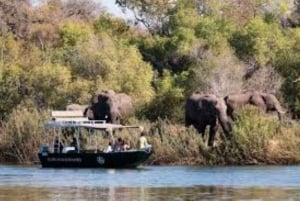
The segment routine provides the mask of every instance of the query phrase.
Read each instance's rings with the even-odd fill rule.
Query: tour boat
[[[50,142],[46,145],[42,145],[38,154],[41,165],[44,168],[136,168],[147,160],[152,155],[152,146],[150,145],[142,149],[135,149],[133,148],[125,151],[123,150],[114,150],[107,152],[99,148],[98,142],[99,140],[98,135],[104,135],[108,138],[114,141],[115,134],[120,131],[126,129],[133,129],[140,131],[141,127],[137,126],[127,126],[116,124],[111,124],[104,121],[90,120],[84,117],[80,117],[83,113],[80,111],[52,111],[52,119],[45,124],[46,130],[50,131]],[[88,135],[93,148],[87,149],[81,148],[81,135],[83,131]],[[72,135],[75,142],[77,142],[70,145],[61,144],[62,138],[67,135]]]

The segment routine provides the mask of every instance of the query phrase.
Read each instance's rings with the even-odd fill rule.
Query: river
[[[136,169],[43,169],[38,166],[20,166],[0,165],[0,201],[11,201],[28,200],[33,201],[42,200],[46,201],[55,200],[63,201],[68,200],[99,200],[116,201],[120,200],[129,201],[137,200],[146,201],[177,200],[175,201],[198,200],[300,200],[300,166],[238,166],[214,167],[164,166],[147,166]]]

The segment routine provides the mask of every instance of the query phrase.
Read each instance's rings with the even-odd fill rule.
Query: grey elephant
[[[227,112],[227,107],[223,98],[218,97],[212,94],[202,94],[198,92],[194,92],[186,101],[185,108],[185,125],[188,126],[193,125],[200,134],[204,137],[205,131],[207,126],[210,126],[208,144],[208,146],[213,146],[215,135],[218,128],[218,122],[219,122],[227,138],[230,138],[230,133],[232,129],[231,124],[227,115],[226,110]]]
[[[72,103],[73,104],[68,104],[65,109],[68,111],[83,111],[89,106],[87,105],[83,105]]]
[[[286,112],[282,107],[278,100],[273,94],[260,92],[258,91],[246,91],[246,92],[231,94],[224,97],[225,102],[227,106],[227,114],[233,119],[231,120],[235,120],[235,118],[234,111],[239,108],[241,108],[246,105],[249,104],[256,106],[261,112],[266,113],[272,111],[276,111],[278,115],[279,120],[283,119],[282,118],[282,115]]]
[[[97,97],[98,98],[93,97],[91,103],[91,105],[84,113],[86,116],[89,111],[92,115],[88,115],[89,119],[98,120],[104,120],[108,123],[116,123],[114,124],[120,123],[124,120],[125,116],[126,116],[133,112],[133,102],[131,97],[126,94],[122,93],[116,93],[112,91],[103,91],[95,97]]]

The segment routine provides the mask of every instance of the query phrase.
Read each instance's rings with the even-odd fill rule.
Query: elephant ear
[[[97,94],[93,94],[90,100],[90,104],[92,105],[98,103],[98,95]]]
[[[214,99],[211,99],[211,102],[215,108],[216,106],[217,108],[218,100]]]

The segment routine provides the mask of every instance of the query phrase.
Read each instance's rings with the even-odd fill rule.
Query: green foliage
[[[280,127],[278,120],[273,117],[264,117],[257,108],[250,107],[240,111],[235,124],[233,134],[233,139],[234,145],[238,150],[237,154],[240,154],[241,157],[248,157],[243,160],[252,161],[250,160],[264,161],[266,152],[265,149],[269,140],[273,138],[279,131]]]
[[[72,71],[76,74],[79,75],[88,80],[94,81],[91,87],[96,90],[111,89],[117,92],[123,92],[133,96],[138,104],[145,103],[151,100],[153,94],[153,90],[151,84],[153,73],[150,65],[144,62],[139,52],[135,46],[131,46],[118,41],[113,40],[110,36],[103,34],[98,39],[92,38],[79,46],[76,46],[69,58]]]
[[[176,12],[174,12],[174,14],[170,16],[170,21],[168,25],[170,30],[171,30],[171,33],[175,31],[175,33],[178,28],[187,28],[193,30],[197,25],[199,19],[198,15],[197,10],[194,3],[190,1],[179,1],[177,6],[176,8]]]
[[[260,66],[264,66],[268,64],[273,62],[276,57],[278,52],[282,49],[286,48],[288,46],[288,42],[284,36],[283,33],[278,24],[274,23],[268,23],[264,22],[262,18],[255,18],[249,22],[242,30],[237,32],[233,34],[231,41],[232,46],[234,47],[238,56],[245,61],[248,61],[254,59]]]
[[[0,96],[2,97],[0,100],[0,108],[1,120],[8,116],[15,106],[20,103],[22,99],[22,94],[18,92],[20,92],[22,84],[21,83],[21,79],[20,79],[23,73],[21,69],[17,66],[8,66],[0,65]]]
[[[113,16],[107,14],[105,15],[101,15],[98,19],[98,20],[94,22],[94,29],[97,34],[106,33],[107,33],[112,36],[116,36],[120,37],[125,34],[127,38],[128,37],[130,37],[126,35],[130,30],[128,25],[126,24],[124,20],[118,18],[114,18]]]
[[[0,60],[2,64],[8,64],[8,65],[13,63],[16,61],[18,61],[18,57],[20,56],[21,43],[19,43],[12,37],[14,36],[10,34],[6,34],[2,36],[0,36]]]
[[[300,59],[299,55],[300,51],[299,47],[300,41],[300,31],[297,27],[297,29],[291,30],[286,34],[286,40],[288,40],[290,44],[289,46],[279,52],[274,62],[274,65],[277,71],[285,78],[281,88],[284,98],[287,104],[291,109],[292,113],[295,118],[299,118],[300,114],[300,96],[299,92],[300,88],[298,77],[299,79],[300,71],[299,65],[300,63]]]
[[[157,121],[151,124],[150,123],[149,134],[147,137],[149,142],[151,143],[155,150],[154,154],[149,162],[151,164],[157,165],[168,164],[175,164],[180,165],[186,164],[190,165],[201,164],[205,163],[205,157],[203,156],[203,152],[205,149],[205,145],[203,141],[197,132],[193,128],[186,129],[180,125],[172,124],[168,123],[168,121],[157,120]]]
[[[268,164],[289,163],[293,163],[299,160],[300,156],[298,151],[299,149],[296,145],[299,139],[298,125],[290,122],[280,123],[276,117],[277,116],[267,116],[263,115],[255,108],[251,106],[239,111],[238,116],[233,129],[233,136],[231,140],[227,157],[230,161],[230,163],[253,164],[262,163]]]
[[[117,4],[123,8],[129,9],[133,11],[134,11],[134,15],[136,22],[143,24],[143,26],[147,28],[150,33],[155,34],[166,34],[168,29],[167,25],[169,20],[169,16],[173,13],[173,11],[176,7],[177,2],[173,2],[168,0],[154,0],[150,1],[128,0],[116,0],[116,4]]]
[[[89,103],[92,96],[95,92],[96,91],[96,87],[94,83],[91,81],[79,78],[73,80],[72,81],[67,89],[67,96],[68,102],[82,104],[87,104]]]
[[[162,77],[157,79],[154,84],[156,90],[156,94],[153,100],[146,109],[145,113],[146,117],[152,120],[155,120],[159,118],[165,118],[174,121],[183,121],[183,112],[184,92],[183,83],[185,83],[187,78],[187,74],[185,72],[179,75],[173,75],[168,71],[164,70]]]
[[[205,42],[212,48],[217,52],[223,52],[224,48],[228,48],[227,43],[228,45],[227,39],[231,36],[234,29],[234,26],[223,18],[204,17],[202,18],[201,18],[195,29],[195,35],[199,38],[204,39]]]
[[[21,164],[30,163],[37,160],[37,155],[39,148],[43,141],[45,142],[46,140],[45,136],[43,136],[44,124],[48,113],[45,111],[39,112],[34,108],[30,107],[24,106],[19,106],[13,110],[6,122],[3,122],[1,133],[0,148],[2,157],[14,162],[23,163]]]
[[[172,37],[171,37],[167,47],[169,50],[171,54],[176,54],[178,58],[184,55],[188,55],[192,50],[192,48],[197,42],[196,38],[194,34],[194,30],[187,28],[182,27],[178,28]]]
[[[90,29],[89,26],[85,25],[81,23],[68,22],[63,24],[62,24],[59,29],[59,33],[64,46],[74,46],[78,43],[85,41],[88,37],[90,32],[89,29]]]
[[[34,66],[31,70],[27,76],[28,81],[27,85],[29,88],[30,93],[33,97],[39,107],[54,108],[60,108],[67,103],[68,99],[68,90],[71,80],[71,74],[69,69],[64,66],[60,65],[46,64],[42,66]]]

